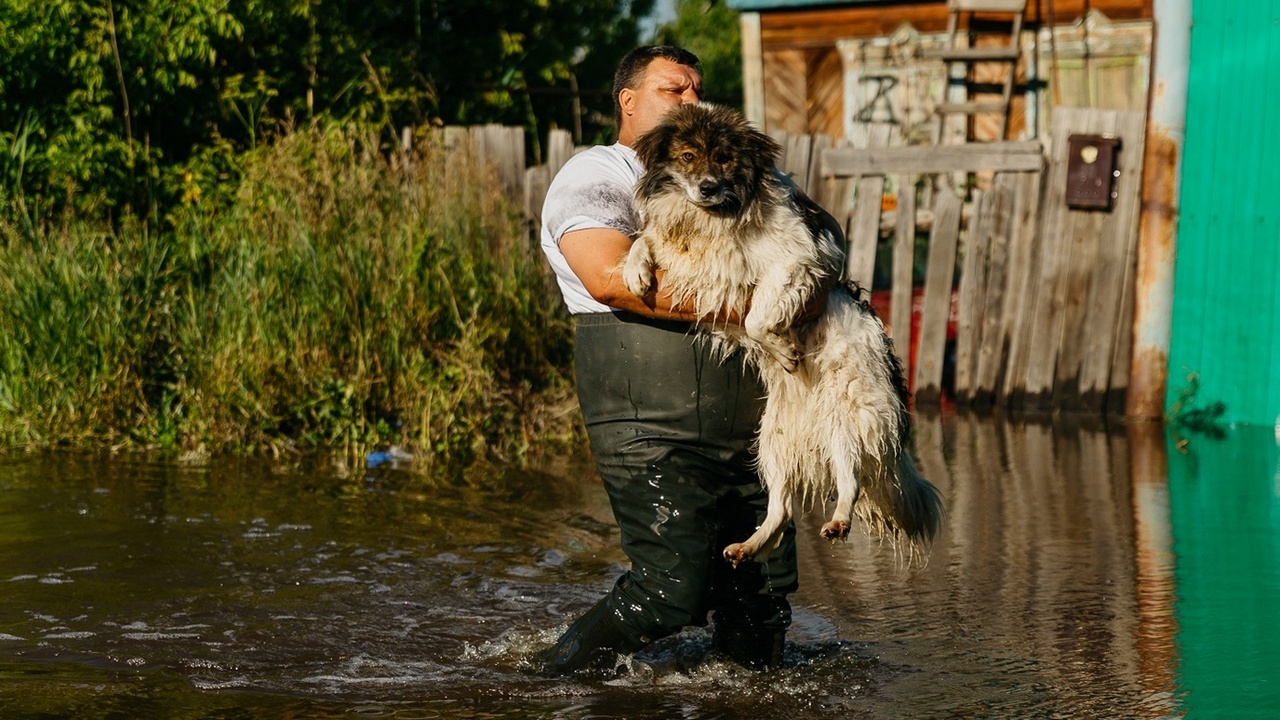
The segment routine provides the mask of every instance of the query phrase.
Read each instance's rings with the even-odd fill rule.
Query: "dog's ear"
[[[634,148],[641,163],[646,169],[655,167],[664,161],[670,145],[676,134],[676,127],[674,123],[668,122],[661,122],[652,129],[640,136],[636,141]]]
[[[743,134],[744,145],[742,149],[756,159],[759,166],[769,166],[776,165],[779,161],[781,153],[781,145],[765,133],[748,126],[749,130]]]

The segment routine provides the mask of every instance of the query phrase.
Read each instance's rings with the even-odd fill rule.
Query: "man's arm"
[[[622,278],[621,268],[632,245],[632,240],[621,231],[605,228],[592,228],[565,233],[560,240],[560,250],[568,264],[594,299],[613,308],[652,318],[693,322],[697,321],[740,324],[741,320],[736,313],[721,312],[714,316],[699,317],[689,303],[675,303],[668,290],[663,286],[661,269],[655,272],[656,281],[643,298],[633,294],[626,288]]]

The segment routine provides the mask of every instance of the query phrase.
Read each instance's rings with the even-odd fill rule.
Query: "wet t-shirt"
[[[542,216],[541,246],[555,273],[567,307],[574,314],[606,312],[612,309],[592,298],[566,261],[559,248],[560,239],[568,232],[587,229],[610,228],[634,237],[639,225],[639,218],[633,202],[633,187],[644,172],[633,149],[623,144],[593,147],[576,155],[567,162],[552,181],[544,204]]]

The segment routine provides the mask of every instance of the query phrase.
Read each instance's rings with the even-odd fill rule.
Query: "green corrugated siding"
[[[1280,426],[1280,0],[1219,0],[1215,2],[1194,2],[1187,112],[1174,291],[1167,404],[1171,407],[1187,385],[1189,375],[1198,376],[1200,385],[1195,405],[1202,408],[1218,400],[1227,406],[1226,422]]]

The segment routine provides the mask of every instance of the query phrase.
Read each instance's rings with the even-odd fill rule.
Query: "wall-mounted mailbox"
[[[1069,151],[1067,166],[1066,203],[1069,208],[1110,211],[1115,197],[1116,157],[1121,144],[1120,138],[1113,135],[1074,134],[1068,137]]]

